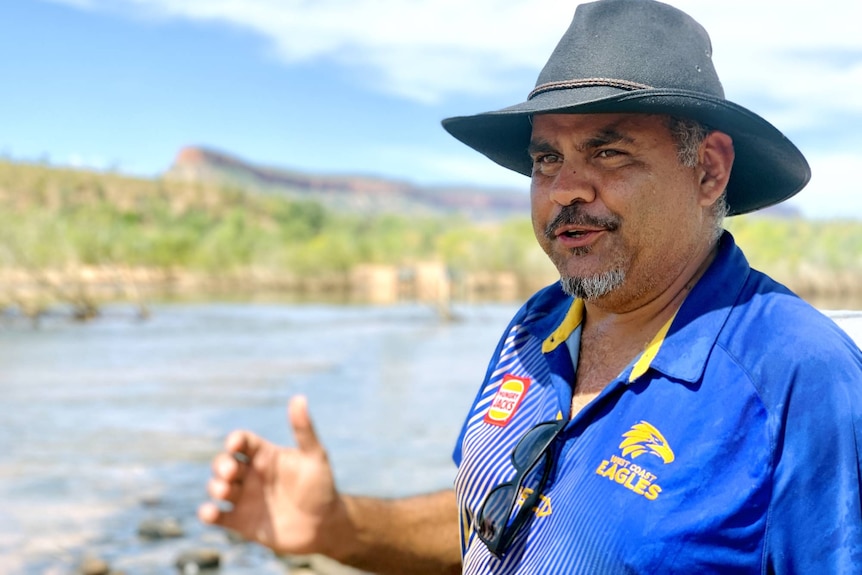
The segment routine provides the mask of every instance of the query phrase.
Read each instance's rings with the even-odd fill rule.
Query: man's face
[[[578,296],[624,308],[636,306],[637,302],[654,296],[680,275],[692,259],[702,255],[701,247],[709,240],[712,223],[698,193],[699,169],[680,165],[676,143],[669,131],[666,117],[640,114],[535,115],[529,152],[533,162],[531,193],[533,227],[539,243],[556,266],[564,280]]]

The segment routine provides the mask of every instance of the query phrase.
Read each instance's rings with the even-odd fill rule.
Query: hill
[[[369,176],[349,175],[323,175],[258,165],[223,152],[201,147],[186,147],[179,152],[169,170],[164,174],[164,178],[188,182],[201,182],[233,185],[243,189],[297,199],[314,200],[335,211],[366,214],[395,213],[407,215],[459,215],[475,221],[500,221],[514,216],[523,217],[529,214],[529,197],[526,192],[527,182],[524,191],[485,189],[465,186],[449,187],[424,187],[405,182]]]

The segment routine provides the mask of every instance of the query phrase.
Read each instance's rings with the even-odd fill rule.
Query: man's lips
[[[557,242],[561,245],[568,248],[578,248],[591,245],[607,232],[615,232],[620,226],[620,219],[614,215],[604,216],[595,216],[587,213],[581,203],[566,205],[561,210],[548,224],[545,231],[546,238],[552,242]]]
[[[564,226],[553,231],[553,238],[565,247],[570,248],[584,247],[590,245],[600,237],[604,232],[608,231],[608,228],[571,226]]]

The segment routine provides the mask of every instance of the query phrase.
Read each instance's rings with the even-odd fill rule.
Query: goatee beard
[[[565,293],[575,298],[579,298],[588,301],[596,300],[607,295],[622,285],[625,279],[625,271],[616,269],[595,276],[587,277],[561,277],[561,287]]]
[[[625,279],[625,272],[620,269],[614,269],[597,275],[588,277],[581,277],[561,276],[561,285],[564,292],[573,297],[588,300],[594,300],[607,295],[622,285]],[[545,236],[550,240],[554,239],[556,230],[565,225],[571,225],[598,228],[603,228],[610,232],[616,231],[620,225],[620,219],[614,216],[604,217],[593,216],[584,212],[580,203],[575,203],[564,207],[553,221],[548,224],[545,231]],[[586,246],[571,250],[571,256],[582,256],[588,254],[592,247]]]

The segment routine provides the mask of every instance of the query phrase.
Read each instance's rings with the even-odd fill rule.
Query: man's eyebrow
[[[636,141],[632,137],[619,131],[614,126],[608,126],[596,132],[595,135],[587,139],[577,146],[580,151],[589,150],[612,144],[621,143],[632,144]]]
[[[613,125],[599,129],[592,135],[577,145],[577,149],[580,151],[590,150],[617,143],[622,143],[631,144],[635,143],[635,139],[629,135],[616,129]],[[558,148],[546,140],[542,139],[531,140],[527,148],[528,155],[532,156],[536,154],[547,153],[559,153]]]
[[[536,154],[545,153],[558,153],[558,149],[546,140],[531,140],[527,148],[527,153],[531,156]]]

